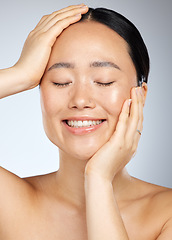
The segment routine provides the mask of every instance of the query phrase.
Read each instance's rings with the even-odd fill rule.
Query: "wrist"
[[[15,66],[9,68],[0,70],[0,87],[1,91],[0,94],[0,98],[2,98],[18,93],[28,89],[28,87],[25,81],[24,82],[24,77],[20,70]]]
[[[113,187],[112,183],[109,179],[105,178],[102,177],[97,174],[94,173],[94,174],[85,175],[85,190],[86,192],[90,190],[90,189],[94,189],[105,188],[103,187],[113,189]]]
[[[15,64],[12,68],[11,66],[11,71],[12,71],[15,77],[14,78],[16,79],[17,83],[16,83],[19,89],[19,92],[25,91],[31,89],[35,87],[30,78],[27,72],[25,71],[24,70],[21,65]]]
[[[101,174],[99,171],[95,170],[93,171],[90,167],[86,167],[85,172],[85,178],[86,182],[88,179],[88,181],[90,180],[99,179],[99,180],[104,182],[111,183],[113,182],[114,176],[112,177],[111,175],[113,174],[109,175],[104,172],[106,171],[102,171]]]

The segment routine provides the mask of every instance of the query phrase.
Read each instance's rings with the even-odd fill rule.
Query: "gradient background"
[[[127,168],[130,174],[143,180],[160,185],[168,187],[172,187],[172,158],[171,154],[172,148],[171,138],[172,134],[172,78],[171,74],[172,68],[172,0],[118,0],[87,0],[83,2],[91,7],[102,7],[111,8],[119,12],[131,20],[139,29],[144,39],[149,51],[151,63],[151,69],[148,86],[149,90],[144,112],[144,130],[138,148],[137,154],[129,164]],[[58,159],[58,148],[52,144],[45,135],[42,124],[42,120],[39,99],[39,88],[35,89],[0,100],[0,165],[21,177],[48,173],[57,170],[59,166]],[[42,16],[72,4],[83,3],[77,0],[67,1],[49,0],[45,1],[39,0],[21,1],[23,0],[1,1],[0,8],[0,68],[4,68],[12,66],[19,58],[24,42],[28,34],[35,26]]]

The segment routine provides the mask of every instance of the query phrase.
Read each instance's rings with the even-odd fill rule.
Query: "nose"
[[[71,109],[75,109],[82,110],[87,108],[91,108],[91,109],[95,108],[96,104],[94,100],[93,92],[91,90],[88,86],[83,84],[82,86],[81,84],[78,86],[74,86],[70,93],[70,97],[69,108]]]

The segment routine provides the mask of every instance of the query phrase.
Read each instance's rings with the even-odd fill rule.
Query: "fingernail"
[[[132,100],[133,99],[129,99],[128,102],[128,106],[130,107]]]

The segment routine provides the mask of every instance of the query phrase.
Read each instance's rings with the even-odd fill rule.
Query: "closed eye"
[[[102,83],[104,82],[96,82],[96,84],[98,84],[100,86],[108,86],[112,85],[115,81],[111,81],[113,82]]]
[[[61,83],[53,82],[54,85],[58,87],[63,87],[67,86],[71,84],[71,82]],[[104,82],[94,82],[100,86],[106,86],[104,87],[112,85],[115,81],[111,81],[113,82],[102,83]]]
[[[61,83],[53,82],[54,85],[58,87],[64,87],[69,85],[70,83],[71,85],[71,82]]]

